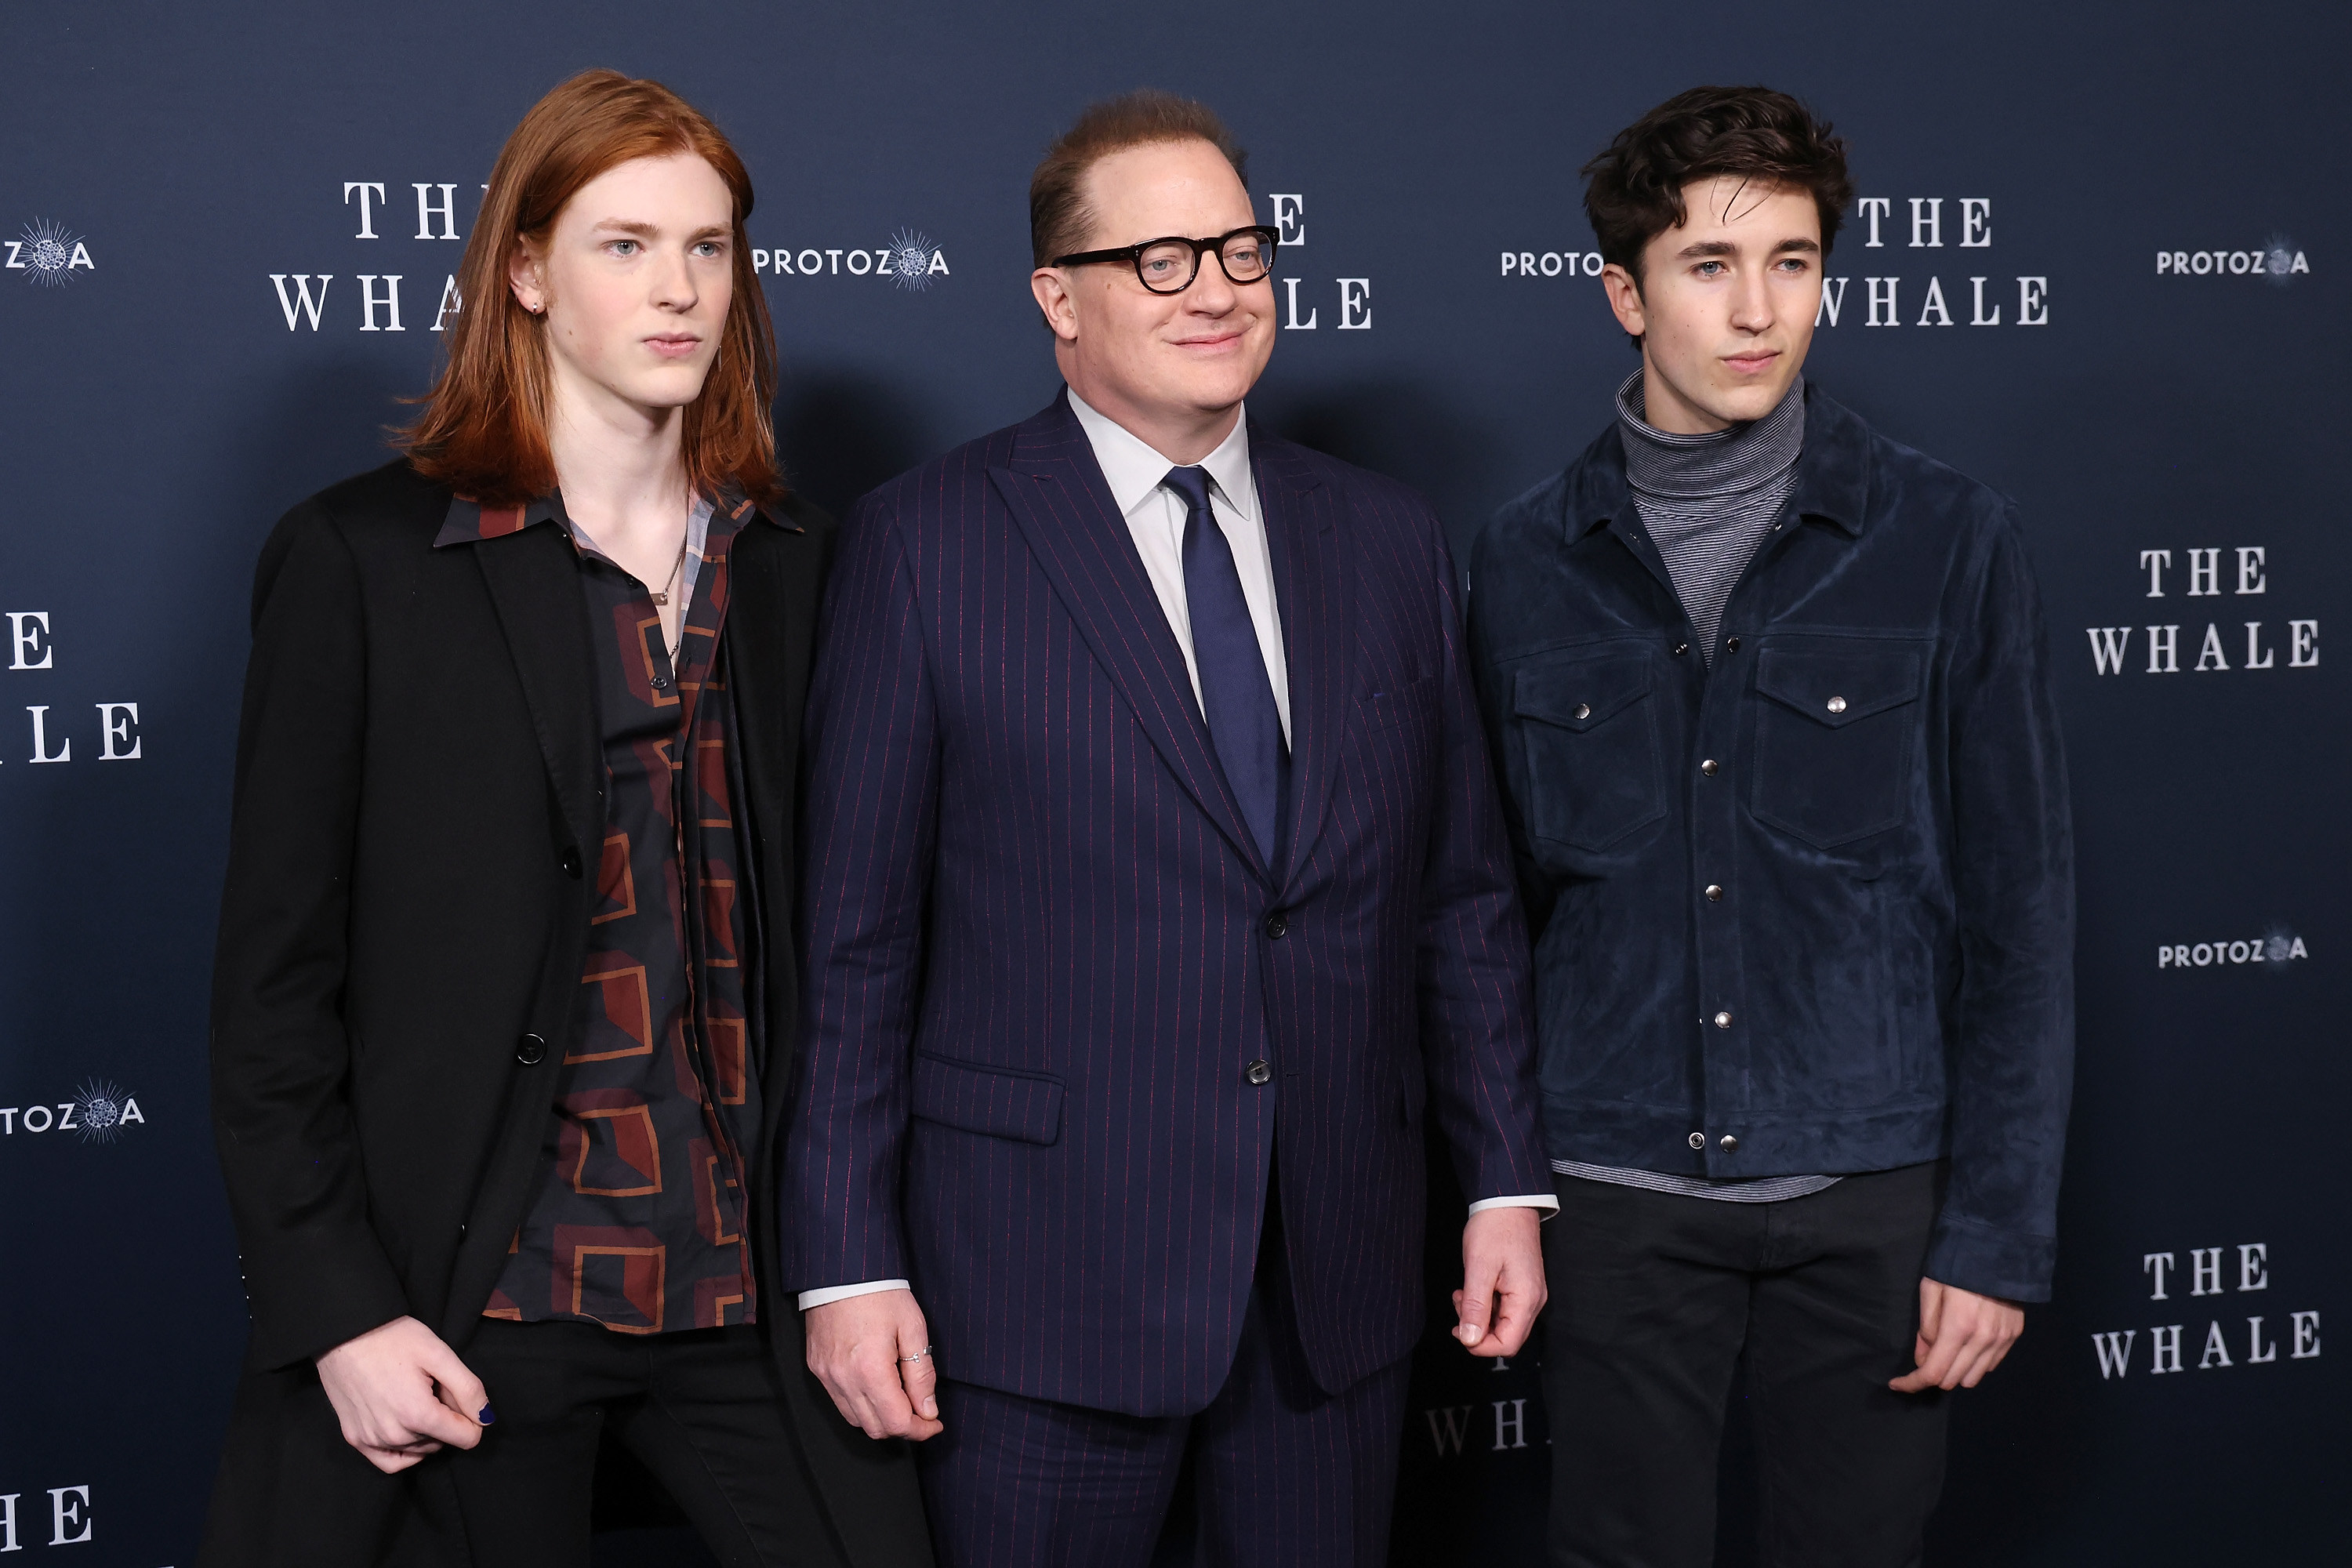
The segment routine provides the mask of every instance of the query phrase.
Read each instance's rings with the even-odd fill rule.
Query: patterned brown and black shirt
[[[575,547],[594,647],[606,813],[576,1020],[562,1057],[539,1186],[485,1313],[515,1321],[581,1321],[635,1335],[756,1321],[748,1163],[760,1124],[755,997],[758,917],[747,831],[732,804],[744,798],[722,637],[729,595],[728,549],[754,508],[737,497],[694,506],[683,561],[669,589],[686,603],[674,663],[651,589],[610,560],[551,495],[520,509],[486,509],[462,499],[454,504],[436,545],[488,542],[544,523],[562,528]]]

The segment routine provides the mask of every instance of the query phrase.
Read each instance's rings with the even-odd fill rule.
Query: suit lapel
[[[1251,452],[1279,606],[1290,697],[1291,765],[1277,889],[1285,891],[1314,848],[1333,789],[1352,684],[1354,574],[1349,569],[1335,526],[1332,495],[1311,467],[1300,460],[1297,449],[1252,426]]]
[[[1267,870],[1218,763],[1199,709],[1181,653],[1085,434],[1065,401],[1058,400],[1019,429],[1011,458],[990,471],[1036,559],[1097,660],[1175,775],[1253,870],[1265,877]]]
[[[574,552],[560,527],[543,525],[470,546],[484,574],[530,710],[552,790],[574,845],[590,866],[603,836],[604,813],[594,793],[601,764],[593,681],[594,658]]]

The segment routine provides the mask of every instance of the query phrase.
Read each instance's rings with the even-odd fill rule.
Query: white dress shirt
[[[1187,666],[1197,706],[1201,696],[1182,562],[1182,539],[1189,511],[1183,499],[1162,483],[1175,463],[1072,392],[1067,396],[1127,526]],[[1240,415],[1228,437],[1199,464],[1209,478],[1212,517],[1227,537],[1287,743],[1291,731],[1287,668],[1266,534],[1251,468],[1245,415]],[[910,1286],[901,1279],[803,1290],[797,1297],[801,1310],[851,1297]],[[1511,1205],[1557,1210],[1557,1197],[1548,1194],[1492,1197],[1469,1205],[1469,1213]]]
[[[1182,559],[1182,539],[1188,518],[1187,502],[1162,482],[1176,464],[1070,391],[1069,403],[1087,437],[1188,667],[1196,703],[1202,702]],[[1208,474],[1212,518],[1227,538],[1287,743],[1291,729],[1286,660],[1267,542],[1250,462],[1245,414],[1238,411],[1233,431],[1198,465]]]

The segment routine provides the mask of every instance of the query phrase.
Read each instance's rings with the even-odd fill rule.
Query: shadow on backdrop
[[[932,456],[905,399],[882,380],[839,367],[799,368],[790,374],[774,410],[775,437],[787,485],[838,519],[845,519],[856,499]]]

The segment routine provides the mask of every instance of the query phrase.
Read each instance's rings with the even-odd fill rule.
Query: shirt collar
[[[574,529],[564,509],[558,490],[520,505],[490,508],[466,497],[454,497],[433,544],[435,549],[509,536],[542,522],[554,522],[571,537]],[[754,504],[730,487],[715,499],[698,498],[689,520],[690,542],[698,558],[705,552],[705,536],[715,519],[730,536],[758,510]]]
[[[1121,516],[1126,516],[1160,487],[1171,468],[1179,466],[1108,416],[1090,406],[1073,390],[1067,394],[1070,405],[1087,435]],[[1256,510],[1247,436],[1248,422],[1244,409],[1227,437],[1201,462],[1216,494],[1231,510],[1244,521],[1255,521]]]
[[[476,542],[511,535],[541,522],[553,521],[569,531],[569,523],[557,491],[520,505],[488,507],[466,496],[454,497],[433,546],[437,549],[457,544]]]

